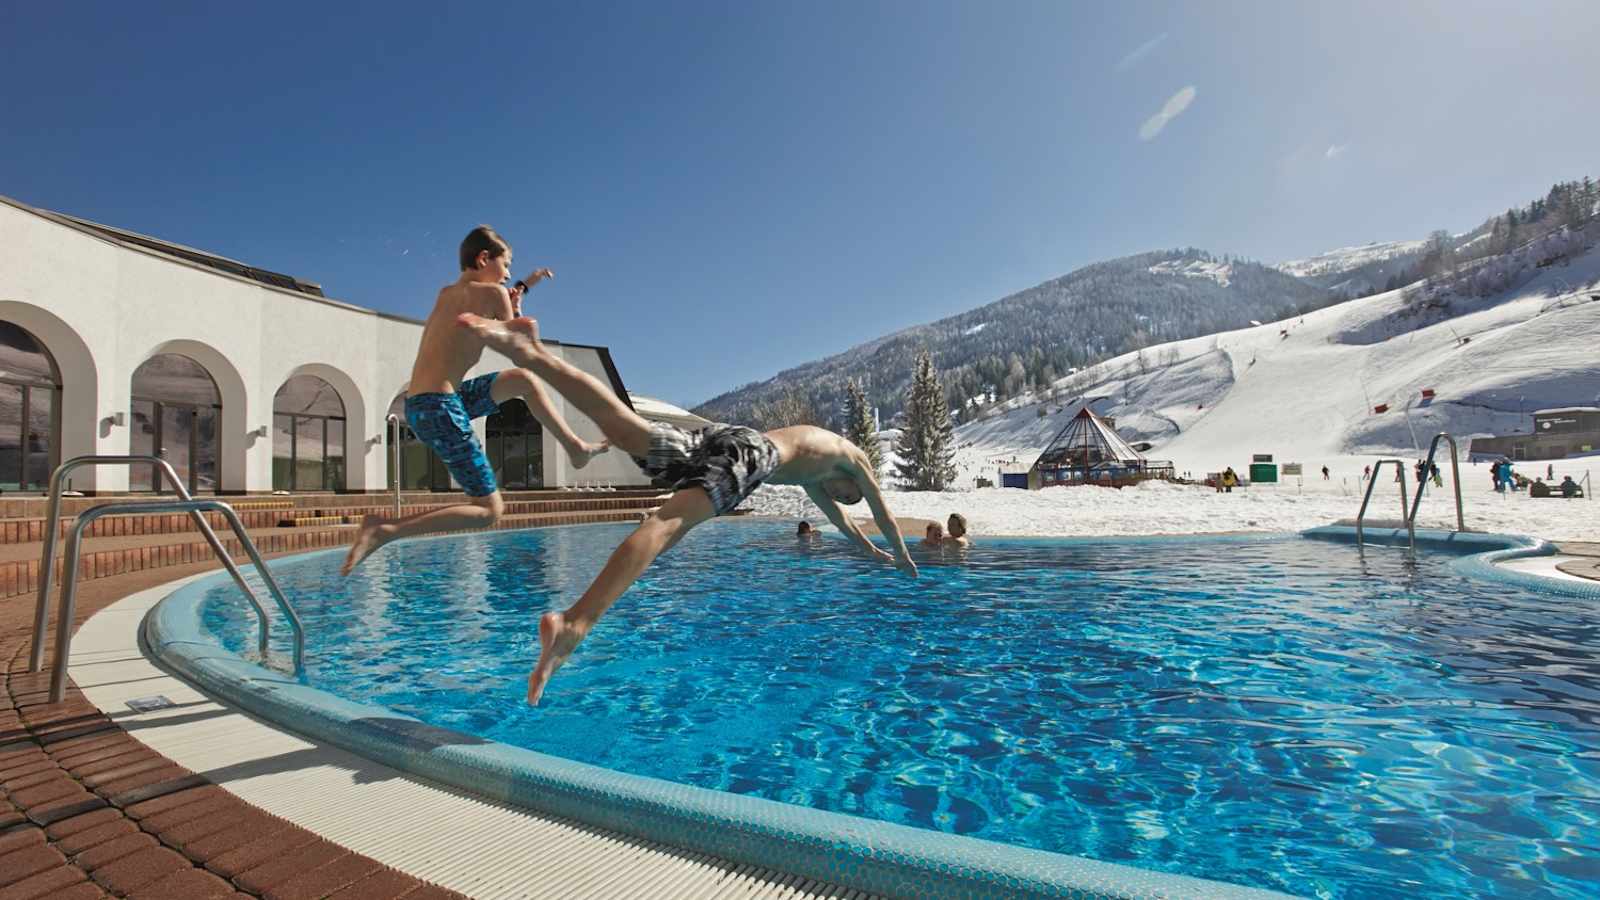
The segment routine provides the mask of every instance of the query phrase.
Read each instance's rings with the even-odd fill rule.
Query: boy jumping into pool
[[[488,226],[478,226],[466,236],[459,248],[460,277],[441,290],[423,332],[405,400],[405,419],[414,433],[434,450],[469,498],[469,502],[393,520],[366,515],[340,571],[346,575],[367,556],[389,541],[433,532],[492,526],[501,516],[504,504],[492,469],[471,426],[472,419],[495,413],[501,403],[521,396],[536,420],[554,434],[568,453],[575,468],[581,468],[610,445],[608,440],[597,443],[581,440],[555,410],[544,390],[527,369],[513,368],[464,380],[465,372],[478,362],[484,346],[472,333],[456,326],[456,317],[465,313],[506,321],[520,315],[520,301],[529,288],[555,273],[541,267],[508,290],[502,285],[510,276],[512,248]]]
[[[592,420],[613,445],[629,453],[656,485],[675,489],[670,498],[623,541],[582,596],[566,611],[545,613],[539,622],[540,656],[529,679],[527,700],[536,706],[548,681],[600,618],[661,553],[671,548],[695,525],[729,512],[762,483],[802,485],[811,499],[837,528],[870,554],[914,576],[918,574],[896,522],[886,507],[865,453],[843,437],[815,426],[793,426],[762,433],[746,427],[713,424],[694,432],[642,419],[597,379],[549,353],[539,342],[537,324],[527,317],[500,322],[466,312],[459,317],[461,325],[483,343],[537,374]],[[866,500],[878,527],[894,551],[892,555],[875,546],[838,506]]]

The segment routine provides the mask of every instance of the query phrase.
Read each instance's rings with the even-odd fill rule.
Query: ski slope
[[[1486,465],[1472,465],[1466,457],[1471,437],[1530,429],[1534,409],[1600,404],[1600,250],[1593,249],[1548,267],[1527,269],[1508,290],[1484,298],[1411,288],[1357,299],[1293,319],[1147,348],[1056,381],[1053,394],[1019,396],[956,428],[957,491],[892,493],[890,504],[897,515],[941,519],[951,511],[965,512],[977,534],[1136,534],[1297,530],[1354,516],[1360,500],[1362,469],[1382,458],[1416,459],[1439,430],[1455,434],[1462,452],[1462,486],[1469,527],[1563,540],[1600,540],[1600,501],[1560,501],[1494,494]],[[1202,488],[1157,483],[1120,491],[1091,487],[1053,488],[1042,491],[974,490],[979,477],[998,484],[1000,472],[1023,472],[1084,402],[1113,420],[1125,439],[1151,442],[1148,458],[1172,461],[1178,473],[1198,478],[1229,466],[1244,474],[1255,453],[1304,465],[1303,477],[1224,495]],[[749,507],[757,513],[821,518],[799,491],[766,486],[753,497]],[[1526,476],[1600,475],[1600,454],[1518,464]],[[1453,526],[1449,463],[1440,449],[1447,490],[1430,489],[1419,517],[1419,528]],[[1378,486],[1376,515],[1392,517],[1399,509],[1390,469]],[[884,432],[886,452],[895,433]]]
[[[1418,300],[1419,291],[1394,291],[1329,307],[1299,318],[1148,348],[1056,382],[1055,402],[1030,394],[1007,403],[999,413],[962,425],[956,432],[964,457],[1036,456],[1082,401],[1116,421],[1119,432],[1131,440],[1152,442],[1151,458],[1172,459],[1179,470],[1214,471],[1228,465],[1240,468],[1256,453],[1272,453],[1279,462],[1416,454],[1438,430],[1452,431],[1465,447],[1468,437],[1529,429],[1534,409],[1600,403],[1600,251],[1592,250],[1563,264],[1535,270],[1513,289],[1485,298],[1457,296]]]

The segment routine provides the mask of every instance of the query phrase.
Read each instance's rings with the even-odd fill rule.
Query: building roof
[[[1589,413],[1600,413],[1600,407],[1584,406],[1553,408],[1535,410],[1533,415],[1558,414]]]
[[[94,222],[71,215],[37,210],[50,217],[67,221],[120,242],[133,244],[183,259],[207,267],[285,289],[318,297],[325,296],[319,284],[301,280],[293,276],[264,269],[204,251],[130,231]]]
[[[636,412],[644,418],[698,425],[712,424],[708,420],[673,404],[656,398],[630,392],[625,394]]]
[[[1106,464],[1143,462],[1144,457],[1125,440],[1102,418],[1085,405],[1051,441],[1035,463],[1037,467],[1077,466],[1088,467]]]

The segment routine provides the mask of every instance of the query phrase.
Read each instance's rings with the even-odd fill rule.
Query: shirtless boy
[[[502,285],[510,276],[512,249],[490,227],[481,225],[470,232],[460,245],[461,276],[441,290],[425,326],[408,386],[405,407],[406,421],[416,436],[431,447],[469,498],[469,502],[394,520],[367,515],[340,571],[346,575],[367,556],[389,541],[433,532],[491,526],[502,516],[503,502],[492,468],[471,426],[472,419],[495,413],[502,402],[522,397],[536,420],[558,438],[577,469],[585,466],[591,458],[607,449],[609,442],[582,441],[556,412],[544,390],[527,370],[515,368],[463,380],[466,371],[478,362],[484,345],[471,333],[457,326],[456,317],[465,313],[506,321],[520,315],[520,301],[529,288],[555,273],[543,267],[508,289]]]
[[[656,485],[675,489],[671,497],[624,540],[583,595],[566,611],[545,613],[539,622],[540,656],[528,682],[527,702],[537,704],[549,679],[608,609],[661,553],[675,545],[694,526],[733,509],[762,483],[799,485],[839,530],[871,555],[915,576],[917,572],[896,522],[887,509],[864,452],[843,437],[815,426],[793,426],[762,433],[746,427],[714,424],[693,432],[642,419],[592,376],[553,356],[539,343],[536,322],[527,318],[497,321],[468,313],[459,316],[461,325],[483,343],[537,374],[598,425],[613,445],[629,453]],[[838,506],[864,500],[893,551],[892,555],[873,544]]]

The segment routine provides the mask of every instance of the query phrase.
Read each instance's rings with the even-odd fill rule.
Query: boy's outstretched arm
[[[896,566],[914,577],[918,575],[917,567],[911,558],[896,520],[887,508],[875,479],[858,461],[852,460],[850,465],[857,484],[861,488],[863,497],[871,509],[876,523],[894,552]]]
[[[864,549],[870,554],[886,562],[892,562],[894,557],[871,542],[839,507],[837,503],[816,484],[806,484],[804,488],[811,500],[823,513],[834,526]]]
[[[511,318],[522,316],[521,303],[527,292],[544,279],[554,277],[554,272],[546,266],[532,272],[529,276],[514,283],[509,293],[511,305]]]

